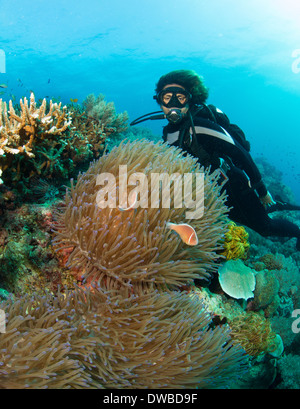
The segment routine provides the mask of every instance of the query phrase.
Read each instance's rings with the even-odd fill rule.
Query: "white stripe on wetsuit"
[[[224,132],[224,133],[208,128],[199,126],[194,126],[196,134],[201,133],[199,134],[204,134],[213,136],[223,140],[234,145],[235,145],[235,143],[233,139],[230,135],[225,129],[221,127]],[[192,128],[190,128],[190,132],[192,133]]]
[[[173,133],[168,133],[167,136],[167,142],[170,144],[172,144],[178,140],[179,136],[179,131],[177,131]]]

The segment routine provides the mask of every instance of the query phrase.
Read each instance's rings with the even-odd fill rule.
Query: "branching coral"
[[[88,290],[80,290],[55,297],[50,296],[33,298],[25,297],[15,303],[9,302],[0,306],[6,311],[7,317],[6,333],[0,336],[0,357],[3,364],[0,368],[0,383],[1,387],[29,388],[195,388],[228,386],[229,382],[240,375],[243,369],[244,357],[240,347],[233,346],[227,331],[219,327],[213,330],[208,328],[210,318],[195,298],[192,298],[183,292],[159,292],[152,289],[149,293],[131,294],[126,290],[103,292],[98,286]]]
[[[276,334],[272,331],[270,322],[258,313],[249,312],[234,318],[229,324],[231,331],[230,335],[234,341],[242,346],[248,355],[257,356],[263,352],[265,353],[274,351],[277,347],[276,342]]]
[[[59,135],[65,131],[71,124],[71,119],[65,105],[62,109],[60,104],[50,102],[49,112],[46,114],[46,98],[38,108],[33,93],[31,93],[29,106],[26,97],[20,100],[20,114],[17,115],[11,100],[9,102],[9,110],[7,110],[7,105],[0,100],[0,122],[1,138],[7,138],[6,144],[3,148],[4,152],[16,154],[22,152],[33,157],[32,149],[37,139],[44,139],[50,135]],[[11,152],[11,148],[18,150]]]
[[[20,100],[20,106],[14,107],[12,101],[9,101],[9,110],[7,104],[0,99],[0,176],[4,173],[3,181],[8,185],[18,185],[19,192],[30,188],[31,179],[36,177],[65,179],[75,175],[76,167],[86,164],[93,158],[97,158],[103,153],[108,136],[115,136],[126,130],[128,117],[127,113],[117,114],[113,103],[106,103],[102,94],[97,98],[90,96],[84,101],[83,106],[72,104],[62,107],[60,103],[47,102],[45,98],[38,106],[32,92],[29,101],[25,98]]]
[[[119,165],[126,165],[128,178],[135,175],[144,174],[150,182],[152,174],[178,175],[201,173],[201,168],[191,156],[186,157],[177,149],[161,143],[155,144],[144,141],[132,143],[122,144],[92,164],[87,172],[79,176],[77,183],[66,196],[66,203],[58,220],[56,241],[59,248],[63,246],[74,248],[68,263],[71,267],[81,266],[86,278],[100,280],[108,287],[115,284],[130,286],[140,284],[146,285],[150,283],[174,285],[184,285],[196,278],[207,278],[216,268],[217,251],[220,247],[219,241],[224,233],[227,209],[224,203],[224,196],[220,196],[220,188],[217,182],[218,173],[204,175],[204,193],[194,180],[192,188],[198,199],[198,206],[203,200],[204,216],[193,220],[186,220],[186,206],[175,208],[176,192],[172,183],[170,196],[170,206],[163,207],[162,201],[154,207],[151,203],[152,186],[146,189],[146,199],[148,206],[140,206],[124,211],[117,206],[113,208],[106,207],[101,208],[97,199],[100,188],[97,184],[97,175],[109,173],[116,179],[116,193],[120,190]],[[199,240],[198,245],[191,247],[183,243],[178,235],[167,227],[167,222],[178,223],[190,223],[196,232]],[[113,195],[113,191],[108,193]]]
[[[237,226],[234,222],[230,222],[228,226],[228,230],[225,234],[224,242],[223,244],[224,250],[221,254],[225,256],[227,260],[236,259],[243,259],[247,258],[248,250],[249,252],[250,245],[248,241],[248,234],[243,226]]]
[[[43,100],[41,105],[38,108],[33,93],[30,94],[30,102],[25,98],[20,100],[20,112],[18,115],[13,106],[12,101],[9,101],[9,110],[7,110],[7,104],[0,99],[0,138],[1,148],[0,152],[1,166],[1,171],[9,169],[14,171],[13,180],[21,179],[26,171],[24,164],[20,170],[20,158],[25,156],[38,159],[38,149],[40,146],[49,148],[53,143],[58,144],[61,136],[69,127],[71,123],[71,118],[66,106],[61,107],[61,103],[59,104],[50,102],[48,113],[46,99]],[[13,155],[19,155],[16,160]],[[32,160],[30,163],[35,164]],[[31,172],[33,173],[34,166]]]
[[[219,273],[219,281],[222,289],[225,293],[234,298],[238,299],[242,299],[246,300],[254,296],[253,291],[255,288],[256,283],[254,274],[252,269],[248,267],[239,259],[237,260],[229,260],[220,267],[218,271]]]

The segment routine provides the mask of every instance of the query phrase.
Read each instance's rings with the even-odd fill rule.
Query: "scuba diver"
[[[169,123],[163,128],[163,140],[169,144],[180,148],[198,159],[200,164],[212,170],[219,168],[223,183],[222,189],[226,189],[227,196],[226,204],[229,208],[229,218],[235,222],[249,227],[263,236],[273,236],[297,238],[296,249],[300,252],[300,228],[288,220],[269,217],[268,213],[278,210],[300,210],[300,206],[274,200],[264,184],[260,173],[250,154],[250,145],[241,129],[236,124],[231,124],[227,116],[220,110],[213,105],[205,105],[209,92],[204,84],[202,78],[195,72],[191,70],[176,70],[162,76],[157,83],[154,98],[160,106],[163,112],[157,111],[138,118],[129,125],[134,125],[149,119],[159,119],[166,118]]]

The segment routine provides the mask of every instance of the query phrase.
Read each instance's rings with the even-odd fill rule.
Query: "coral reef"
[[[73,284],[76,280],[68,274],[68,270],[63,268],[59,258],[53,250],[51,242],[52,216],[52,205],[48,204],[25,204],[13,210],[7,210],[1,218],[0,229],[0,261],[1,265],[0,274],[0,288],[8,293],[18,297],[24,294],[31,294],[36,293],[43,294],[48,291],[52,292],[56,292],[58,287],[66,286],[69,288],[74,288]]]
[[[278,387],[280,389],[300,389],[300,356],[298,355],[288,354],[282,358],[279,362],[280,375],[282,380]]]
[[[228,223],[223,197],[219,196],[217,174],[205,175],[204,216],[198,220],[184,218],[185,209],[177,209],[172,201],[170,208],[141,209],[135,207],[142,197],[128,194],[128,203],[115,209],[97,209],[93,204],[99,191],[95,177],[100,172],[111,172],[119,183],[118,165],[128,165],[128,178],[140,171],[149,176],[151,172],[179,173],[196,172],[202,169],[188,156],[184,158],[178,150],[149,142],[156,139],[147,130],[127,129],[127,113],[118,115],[112,103],[106,103],[103,97],[88,96],[82,105],[73,103],[63,108],[59,104],[40,101],[36,104],[33,96],[18,107],[1,103],[0,163],[4,170],[0,192],[0,306],[6,313],[6,333],[0,335],[0,388],[201,388],[205,387],[272,388],[298,388],[299,336],[291,330],[293,322],[290,314],[300,306],[300,256],[294,252],[294,241],[266,239],[247,229]],[[251,268],[256,277],[256,290],[247,305],[225,293],[219,285],[216,272],[225,257],[229,259],[239,258],[241,263]],[[183,222],[196,233],[196,245],[185,244],[176,231]],[[61,198],[69,177],[77,177],[78,170],[85,171],[91,159],[98,160],[69,187],[65,202]],[[247,362],[247,375],[243,372],[245,360],[241,346],[251,355]],[[281,184],[284,200],[293,201],[290,192]],[[22,116],[27,109],[27,123],[19,134]],[[124,135],[133,142],[117,147]],[[298,224],[296,212],[287,212],[287,216]],[[56,131],[52,127],[64,113],[64,118]],[[204,288],[205,278],[213,278],[209,288]],[[202,278],[198,288],[191,284],[195,278]],[[265,163],[271,183],[273,174]],[[148,142],[134,143],[144,137],[148,138]],[[101,157],[107,146],[111,153]],[[54,226],[56,252],[52,243]],[[282,356],[282,344],[277,341],[282,338],[285,352]],[[42,114],[49,119],[39,121]],[[19,120],[9,117],[12,112]]]
[[[149,143],[141,142],[134,144],[125,144],[95,162],[85,174],[79,176],[76,186],[72,186],[68,194],[56,227],[57,245],[69,259],[69,265],[85,275],[85,284],[71,292],[64,288],[64,293],[49,292],[42,296],[35,291],[14,302],[10,298],[0,305],[7,312],[7,331],[1,338],[0,349],[2,365],[0,372],[0,383],[2,387],[47,388],[115,388],[185,388],[226,386],[244,370],[245,354],[239,346],[233,345],[226,327],[210,327],[211,317],[195,297],[180,290],[178,286],[189,284],[194,277],[205,277],[216,268],[220,237],[225,229],[227,209],[224,205],[224,196],[220,197],[216,174],[211,176],[207,175],[204,188],[206,193],[204,220],[193,220],[194,228],[199,237],[199,247],[185,245],[177,234],[166,227],[166,221],[180,222],[183,218],[184,210],[159,208],[149,209],[128,207],[128,210],[92,207],[98,192],[95,176],[106,170],[114,172],[126,157],[129,175],[143,169],[164,170],[167,162],[172,173],[199,170],[192,158],[185,158],[175,149],[162,144],[153,144],[149,150]],[[199,267],[199,256],[203,261]]]
[[[102,93],[97,98],[93,93],[86,97],[81,106],[73,104],[70,108],[72,115],[72,145],[78,148],[72,160],[76,163],[86,159],[87,155],[90,158],[97,158],[102,155],[106,146],[111,149],[114,143],[119,144],[120,140],[128,129],[127,120],[128,122],[128,115],[126,111],[117,115],[113,102],[106,102]]]
[[[249,306],[249,310],[262,311],[266,317],[281,316],[289,317],[294,309],[299,305],[300,299],[300,278],[299,269],[295,261],[290,257],[286,257],[282,254],[271,254],[269,252],[253,259],[250,264],[257,271],[256,276],[256,287],[253,300]]]
[[[288,241],[284,240],[278,241],[263,238],[249,229],[249,235],[251,244],[250,255],[247,263],[257,271],[256,277],[258,283],[256,289],[256,297],[247,305],[250,311],[255,304],[255,309],[259,309],[259,313],[269,318],[274,332],[280,335],[283,342],[285,353],[280,357],[275,359],[274,374],[274,379],[269,382],[266,381],[271,372],[272,368],[264,362],[252,362],[251,369],[257,367],[261,374],[264,367],[268,369],[259,385],[264,384],[265,388],[290,389],[299,389],[299,367],[298,363],[299,359],[299,335],[292,330],[293,326],[292,312],[300,306],[300,273],[299,269],[300,261],[300,253],[295,251],[293,239]],[[274,172],[269,174],[270,181],[274,181],[274,185],[279,182],[279,193],[283,200],[293,202],[293,196],[288,188],[280,186],[280,180],[273,176],[277,174]],[[299,215],[295,212],[285,212],[286,217],[295,223],[299,225]],[[246,381],[247,387],[252,387],[252,383]],[[271,193],[275,196],[276,189]]]
[[[112,291],[104,292],[96,286],[91,290],[80,290],[55,297],[23,297],[15,303],[7,302],[3,306],[7,312],[7,328],[0,340],[0,354],[3,364],[0,368],[0,383],[2,388],[177,388],[195,388],[228,386],[230,382],[242,373],[244,360],[242,351],[233,345],[226,330],[219,328],[212,330],[208,328],[210,317],[198,304],[183,292],[152,292],[132,295],[128,292]]]
[[[255,162],[263,176],[264,181],[266,185],[271,193],[273,198],[279,198],[285,201],[293,203],[294,201],[294,196],[292,190],[287,186],[283,183],[282,178],[283,174],[276,167],[272,165],[263,157],[255,157]]]
[[[62,107],[60,103],[47,102],[44,98],[39,105],[35,100],[34,94],[31,93],[29,103],[26,98],[20,100],[20,106],[13,106],[13,102],[9,100],[9,110],[6,103],[0,100],[0,173],[1,181],[8,186],[13,186],[24,195],[34,189],[36,181],[40,178],[54,180],[65,180],[78,174],[78,169],[88,165],[89,161],[100,156],[104,151],[107,137],[117,135],[127,129],[127,113],[117,114],[113,103],[106,103],[103,98],[94,98],[88,97],[82,106],[74,104]]]
[[[254,356],[257,356],[263,352],[273,352],[277,347],[276,338],[276,334],[272,331],[270,322],[260,315],[253,312],[248,312],[248,313],[240,315],[228,322],[231,329],[231,338],[236,342],[243,347],[247,354]]]
[[[264,268],[265,268],[268,270],[280,270],[283,268],[283,264],[279,258],[274,255],[270,253],[264,255],[258,258],[259,262],[263,263]]]
[[[254,293],[254,297],[253,302],[251,308],[257,311],[263,310],[266,317],[271,317],[276,311],[279,305],[280,301],[278,293],[279,291],[279,284],[277,279],[272,270],[270,271],[261,271],[256,274],[256,285]]]
[[[50,102],[49,110],[47,113],[46,99],[43,100],[41,105],[38,108],[33,93],[31,93],[29,105],[27,98],[20,99],[20,111],[19,116],[16,112],[10,99],[9,104],[9,110],[7,110],[7,104],[0,99],[0,138],[1,148],[0,152],[1,158],[1,174],[8,169],[13,169],[13,180],[17,180],[21,178],[21,172],[23,175],[25,162],[21,162],[21,158],[25,156],[31,158],[31,163],[35,165],[38,175],[45,166],[51,172],[64,146],[60,146],[60,136],[67,130],[71,123],[71,117],[65,105],[62,109],[60,104]],[[44,158],[43,163],[37,163],[34,159],[39,152]],[[49,142],[43,146],[42,141]],[[16,160],[14,155],[18,155]],[[50,152],[46,148],[50,148]]]

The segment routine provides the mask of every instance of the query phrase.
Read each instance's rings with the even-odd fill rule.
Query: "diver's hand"
[[[270,193],[271,192],[267,192],[267,194],[265,196],[261,197],[260,198],[261,203],[263,204],[265,208],[267,208],[275,204],[276,204],[276,203],[272,197]]]

